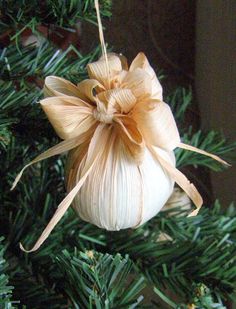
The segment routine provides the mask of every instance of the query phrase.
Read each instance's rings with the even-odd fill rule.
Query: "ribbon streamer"
[[[92,156],[87,161],[83,170],[82,177],[73,189],[69,193],[59,205],[55,213],[43,232],[31,250],[26,250],[20,242],[20,248],[27,253],[32,252],[37,250],[48,237],[56,225],[61,219],[71,204],[75,196],[78,192],[86,180],[88,176],[92,170],[93,166],[96,164],[98,159],[101,154],[101,149],[106,146],[106,140],[103,135],[109,133],[104,131],[104,126],[102,124],[98,126],[90,143],[90,148],[93,148],[91,152]],[[101,141],[98,148],[97,140]],[[51,151],[51,156],[53,155]],[[102,133],[103,137],[101,138]]]
[[[195,147],[184,143],[179,143],[178,147],[183,149],[195,152],[212,158],[213,159],[227,166],[232,166],[226,162],[219,157],[215,155],[198,148]]]

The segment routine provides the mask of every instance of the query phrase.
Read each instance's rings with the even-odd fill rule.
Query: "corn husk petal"
[[[144,53],[140,52],[132,62],[130,66],[129,71],[132,71],[136,69],[136,68],[140,68],[142,69],[150,75],[151,79],[151,87],[152,85],[151,97],[152,99],[156,99],[161,101],[163,100],[162,91],[163,93],[162,87],[157,77],[155,72],[151,66],[150,66],[149,62]]]
[[[50,122],[54,128],[59,137],[63,139],[69,139],[77,136],[85,132],[90,129],[90,127],[94,125],[96,121],[92,115],[92,108],[86,103],[78,98],[74,97],[67,96],[63,96],[59,97],[52,97],[39,101]]]
[[[152,100],[148,101],[142,101],[136,104],[130,116],[135,120],[138,125],[138,127],[146,142],[148,144],[162,148],[170,151],[177,147],[180,141],[179,133],[172,113],[169,106],[165,103],[157,100]]]

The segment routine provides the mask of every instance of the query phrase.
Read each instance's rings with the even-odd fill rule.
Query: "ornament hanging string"
[[[99,4],[98,0],[95,0],[95,6],[97,18],[98,24],[99,35],[101,47],[102,49],[102,54],[105,59],[106,67],[106,71],[108,83],[108,90],[110,87],[110,71],[108,59],[107,53],[106,46],[104,38],[103,28],[102,25],[100,13]]]
[[[229,165],[217,156],[187,144],[181,143],[178,130],[173,116],[169,107],[166,103],[162,102],[161,97],[157,99],[151,99],[145,106],[146,109],[150,104],[155,106],[155,110],[150,110],[139,113],[140,117],[131,112],[136,105],[136,98],[133,93],[139,96],[140,83],[133,90],[133,92],[125,88],[128,82],[126,81],[125,86],[118,89],[111,89],[111,72],[117,72],[122,69],[117,69],[118,56],[113,57],[115,69],[110,67],[104,39],[99,9],[98,0],[95,0],[95,6],[98,20],[99,34],[102,50],[103,59],[95,63],[89,64],[89,68],[97,78],[83,81],[77,86],[61,78],[53,77],[47,77],[45,81],[45,92],[52,98],[46,98],[40,102],[59,136],[65,140],[57,145],[49,149],[37,157],[23,168],[16,178],[13,184],[12,189],[16,186],[26,168],[35,163],[48,158],[79,147],[83,147],[84,144],[89,144],[85,163],[79,180],[59,205],[54,215],[31,250],[27,250],[20,244],[21,249],[26,252],[31,252],[37,250],[47,238],[56,225],[63,216],[71,204],[76,195],[85,182],[100,158],[103,156],[103,152],[109,143],[109,139],[113,129],[117,128],[120,135],[131,154],[138,167],[142,160],[142,155],[145,147],[149,150],[155,160],[159,162],[162,167],[169,175],[189,196],[197,208],[189,215],[192,216],[197,214],[202,204],[202,197],[192,183],[176,168],[166,161],[157,147],[168,151],[172,151],[177,147],[196,152],[210,157],[224,164]],[[104,100],[115,99],[126,113],[118,112],[114,114],[110,115],[99,112],[99,118],[94,116],[97,111],[95,107],[95,102],[99,106],[100,102],[97,96]],[[134,65],[136,60],[150,69],[144,56],[141,52],[130,66]],[[63,118],[60,113],[60,122],[55,116],[54,104],[59,104],[60,108],[67,108],[61,111]],[[96,96],[94,95],[93,90],[97,88],[103,90]],[[142,78],[147,72],[138,70],[139,78]],[[64,118],[64,112],[68,114],[71,110],[71,119]],[[73,125],[73,120],[76,124],[68,134],[68,126]],[[128,117],[127,114],[130,109],[131,113],[135,119]],[[74,106],[80,112],[74,115],[73,111]],[[148,87],[150,83],[148,75],[147,80],[144,84]],[[134,87],[134,83],[130,82],[130,87]],[[105,69],[105,80],[102,74]],[[85,101],[94,102],[92,105]],[[156,78],[155,74],[153,75],[152,80]],[[143,137],[141,134],[139,130],[143,131]],[[132,71],[129,74],[134,75]],[[138,123],[138,129],[136,129]]]

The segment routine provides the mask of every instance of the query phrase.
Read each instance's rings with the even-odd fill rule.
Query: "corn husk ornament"
[[[89,78],[76,85],[62,78],[52,76],[46,77],[44,91],[46,98],[40,102],[41,106],[58,135],[63,141],[37,157],[22,169],[16,178],[13,189],[28,166],[45,159],[69,151],[66,169],[66,183],[68,194],[60,204],[52,218],[32,249],[27,251],[20,245],[22,250],[29,252],[37,250],[47,238],[53,229],[71,205],[82,219],[104,229],[111,230],[118,230],[128,228],[136,228],[157,214],[165,204],[173,191],[175,181],[183,189],[197,207],[190,215],[196,215],[202,204],[202,198],[197,190],[179,170],[175,168],[174,148],[179,147],[209,156],[225,164],[228,164],[216,156],[186,144],[181,143],[179,133],[172,113],[168,105],[163,102],[161,86],[154,71],[143,53],[139,53],[128,68],[127,62],[124,56],[113,54],[107,54],[103,36],[98,4],[95,0],[99,27],[99,32],[103,55],[99,60],[87,66]]]

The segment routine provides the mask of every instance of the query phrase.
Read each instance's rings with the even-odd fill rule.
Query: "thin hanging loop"
[[[103,30],[100,13],[99,7],[99,3],[98,0],[95,0],[95,6],[97,17],[99,33],[99,36],[102,50],[102,54],[105,59],[106,67],[106,71],[108,83],[108,88],[110,88],[110,72],[108,59],[106,47],[104,37]]]

